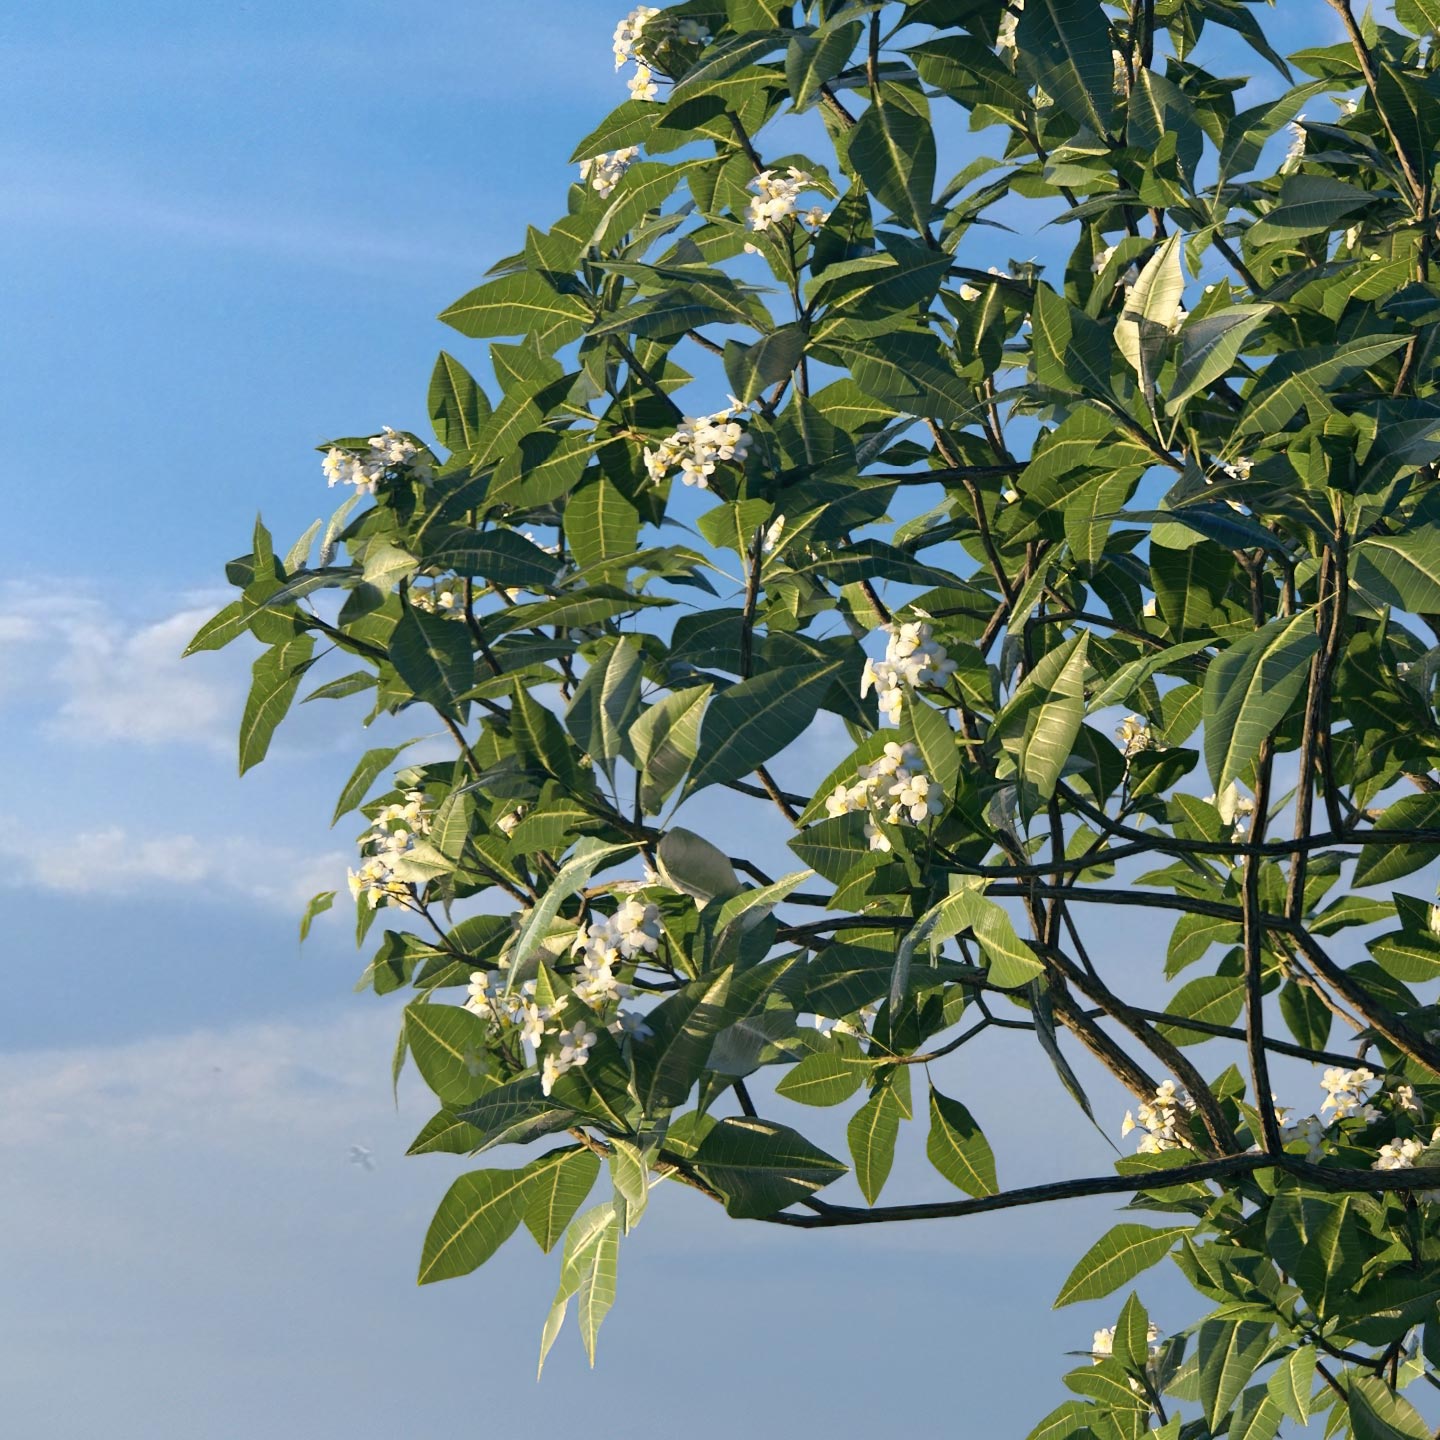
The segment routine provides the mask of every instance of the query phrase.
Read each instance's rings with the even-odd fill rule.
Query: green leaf
[[[1387,883],[1423,867],[1440,855],[1440,844],[1418,843],[1396,846],[1372,846],[1364,848],[1355,866],[1353,884],[1358,887]],[[1376,828],[1397,831],[1440,828],[1440,794],[1431,792],[1403,796],[1385,808],[1374,822]]]
[[[1244,1005],[1245,982],[1243,976],[1213,975],[1198,978],[1181,987],[1166,1007],[1166,1013],[1182,1019],[1192,1019],[1219,1025],[1234,1025]],[[1214,1038],[1203,1031],[1187,1029],[1182,1023],[1160,1025],[1160,1033],[1173,1044],[1182,1045],[1201,1043]]]
[[[682,827],[672,827],[663,837],[656,851],[658,868],[665,883],[697,900],[702,906],[715,899],[724,899],[738,892],[742,886],[728,857],[708,840]]]
[[[868,106],[849,135],[848,159],[868,191],[908,226],[922,232],[928,228],[935,180],[936,158],[935,140],[928,121],[911,111],[882,100]]]
[[[655,814],[689,768],[697,753],[702,715],[714,687],[707,685],[675,691],[647,709],[630,726],[629,737],[641,775],[641,804],[645,813]]]
[[[839,333],[828,335],[823,348],[835,355],[834,363],[849,367],[851,377],[860,390],[898,411],[937,420],[949,426],[961,427],[975,419],[980,411],[972,391],[944,361],[937,339],[931,333],[896,332],[853,340]]]
[[[901,1103],[891,1087],[887,1085],[871,1096],[852,1118],[847,1127],[847,1138],[857,1182],[868,1204],[875,1205],[892,1168],[901,1116]]]
[[[548,1254],[566,1229],[589,1193],[599,1173],[600,1163],[598,1156],[584,1146],[573,1146],[553,1151],[531,1163],[527,1168],[529,1179],[524,1192],[523,1221],[541,1249]]]
[[[690,100],[709,93],[722,81],[789,44],[792,32],[782,29],[774,29],[756,33],[747,33],[708,47],[700,61],[683,75],[670,93],[668,109],[672,112]]]
[[[718,974],[698,979],[669,997],[645,1015],[652,1037],[634,1047],[635,1090],[645,1117],[658,1117],[682,1104],[704,1071],[714,1036],[729,1022],[726,1007],[733,973],[729,966]]]
[[[739,779],[798,739],[813,722],[821,699],[849,663],[842,659],[821,664],[781,666],[736,684],[713,697],[704,716],[697,759],[684,790],[687,797],[705,786]]]
[[[995,901],[975,890],[952,894],[948,903],[955,908],[956,919],[961,927],[969,926],[984,951],[990,984],[1003,989],[1018,989],[1027,985],[1043,973],[1043,965],[1018,934],[1008,913]]]
[[[443,547],[428,557],[428,563],[463,576],[470,576],[508,588],[546,589],[554,584],[560,565],[558,559],[514,531],[505,528],[481,532],[459,532],[449,537]]]
[[[1230,1410],[1262,1361],[1270,1345],[1271,1326],[1267,1323],[1255,1321],[1228,1322],[1211,1319],[1201,1324],[1197,1337],[1198,1383],[1200,1400],[1208,1423],[1213,1431]]]
[[[1127,293],[1123,311],[1115,326],[1115,343],[1148,391],[1152,389],[1163,347],[1178,316],[1183,290],[1183,276],[1181,268],[1181,236],[1172,233],[1157,249]]]
[[[844,67],[862,31],[859,22],[849,22],[814,36],[797,36],[791,40],[787,49],[785,68],[786,80],[794,108],[797,112],[805,110],[819,95],[821,87],[836,76]]]
[[[1099,138],[1112,134],[1114,110],[1114,70],[1109,22],[1098,0],[1030,0],[1022,11],[1016,33],[1019,67],[1031,85],[1037,85],[1053,98],[1060,110],[1075,117]]]
[[[995,1159],[990,1145],[964,1105],[943,1095],[932,1086],[930,1093],[930,1126],[926,1155],[942,1176],[970,1196],[981,1197],[998,1193]]]
[[[1003,746],[1014,754],[1033,801],[1043,805],[1051,798],[1080,731],[1085,712],[1084,681],[1087,667],[1089,633],[1083,630],[1041,657],[996,719],[994,728]]]
[[[827,1107],[842,1103],[856,1093],[872,1069],[865,1061],[838,1051],[816,1051],[794,1066],[776,1087],[776,1093],[796,1102],[817,1107]]]
[[[1078,1301],[1099,1298],[1114,1291],[1157,1263],[1171,1250],[1177,1237],[1188,1232],[1185,1227],[1156,1228],[1134,1223],[1124,1223],[1114,1227],[1090,1248],[1070,1273],[1055,1302],[1056,1308]]]
[[[1398,1395],[1380,1378],[1351,1372],[1348,1389],[1348,1407],[1354,1440],[1430,1440],[1431,1428],[1408,1401]]]
[[[634,507],[607,477],[597,476],[574,489],[565,506],[565,533],[577,562],[582,567],[594,566],[607,559],[634,552],[641,517]]]
[[[1301,1425],[1308,1425],[1317,1358],[1315,1349],[1307,1344],[1296,1348],[1271,1374],[1267,1383],[1267,1392],[1284,1413]]]
[[[488,398],[466,369],[446,352],[442,351],[436,361],[429,389],[427,407],[440,444],[453,452],[467,451],[477,443],[480,424],[493,411]]]
[[[417,1002],[407,1007],[405,1013],[406,1038],[410,1051],[423,1078],[445,1108],[456,1110],[476,1100],[490,1085],[485,1073],[489,1065],[486,1047],[488,1032],[485,1022],[472,1012],[457,1006]]]
[[[1278,203],[1250,228],[1247,238],[1252,245],[1261,245],[1280,240],[1299,239],[1335,228],[1341,219],[1374,202],[1374,193],[1328,177],[1308,174],[1297,174],[1283,177]]]
[[[252,683],[241,720],[239,742],[239,770],[242,775],[265,758],[273,733],[290,708],[303,675],[311,660],[314,648],[313,635],[302,634],[266,649],[252,664]]]
[[[1239,432],[1267,435],[1282,428],[1301,406],[1311,403],[1328,408],[1326,388],[1345,383],[1376,362],[1388,356],[1407,342],[1404,336],[1362,338],[1335,345],[1283,352],[1265,368],[1248,397],[1245,409],[1236,425]]]
[[[553,350],[578,337],[593,317],[590,309],[580,297],[556,292],[537,274],[518,272],[474,288],[441,313],[438,318],[470,338],[528,336],[544,350]]]
[[[520,1224],[524,1209],[523,1197],[531,1179],[528,1167],[519,1171],[481,1170],[461,1176],[450,1187],[437,1210],[425,1238],[418,1277],[421,1285],[470,1273],[488,1260]]]
[[[1311,660],[1319,648],[1313,611],[1306,609],[1287,620],[1279,618],[1227,647],[1207,665],[1204,683],[1204,738],[1206,763],[1217,793],[1244,774],[1266,739],[1283,722],[1307,680]]]
[[[764,389],[778,384],[792,373],[804,353],[808,338],[807,330],[797,322],[782,326],[747,346],[733,340],[727,341],[724,348],[724,363],[726,375],[735,397],[747,404],[759,397]]]
[[[695,1169],[723,1198],[727,1212],[734,1218],[764,1218],[828,1185],[845,1172],[846,1166],[789,1128],[754,1118],[729,1117],[719,1120],[697,1148],[693,1162]]]
[[[525,913],[511,947],[511,954],[516,962],[523,962],[538,950],[563,902],[586,885],[597,868],[611,857],[638,848],[634,843],[607,844],[588,837],[577,845],[574,856],[557,871],[540,900]]]
[[[441,1109],[427,1122],[406,1151],[407,1156],[428,1153],[470,1154],[478,1150],[483,1140],[481,1132],[446,1109]]]
[[[1177,414],[1189,399],[1229,373],[1251,336],[1273,307],[1267,304],[1231,306],[1224,310],[1187,320],[1180,332],[1177,363],[1166,409],[1170,415]]]
[[[613,763],[617,758],[634,759],[629,744],[629,729],[638,712],[643,658],[639,645],[630,636],[623,636],[591,664],[566,711],[566,725],[577,742],[608,775],[613,775]]]
[[[400,678],[418,699],[429,704],[446,717],[463,723],[468,707],[463,697],[475,686],[476,672],[470,636],[465,624],[407,606],[390,637],[387,656]]]
[[[336,895],[336,891],[325,891],[315,894],[308,903],[300,921],[299,938],[302,943],[307,939],[314,920],[320,915],[331,909]]]
[[[1388,536],[1376,536],[1361,541],[1353,551],[1352,579],[1382,602],[1413,614],[1440,612],[1440,550],[1432,528]]]
[[[342,790],[331,823],[332,827],[343,816],[361,805],[374,782],[394,761],[403,750],[416,743],[419,737],[415,737],[396,746],[371,749],[364,754]]]

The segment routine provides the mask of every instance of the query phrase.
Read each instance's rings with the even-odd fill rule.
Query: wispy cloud
[[[11,888],[37,888],[60,895],[117,897],[143,895],[162,897],[179,891],[202,892],[224,900],[244,899],[292,913],[320,891],[343,884],[348,856],[340,851],[309,855],[258,837],[209,839],[188,833],[138,833],[116,824],[61,836],[39,836],[15,823],[0,822],[0,858],[5,859],[5,884]]]
[[[97,597],[71,594],[60,604],[51,592],[16,584],[0,592],[0,703],[43,708],[41,723],[50,734],[79,743],[130,742],[151,746],[186,743],[229,752],[244,692],[244,665],[239,655],[204,655],[181,661],[181,652],[192,635],[217,607],[207,596],[155,620],[126,619]]]

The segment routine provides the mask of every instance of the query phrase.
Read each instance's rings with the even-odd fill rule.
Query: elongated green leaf
[[[1251,392],[1237,426],[1245,433],[1267,434],[1281,429],[1303,404],[1311,403],[1324,404],[1326,388],[1347,382],[1368,367],[1391,354],[1406,343],[1404,336],[1356,339],[1339,345],[1284,352],[1269,364]]]
[[[1349,1382],[1348,1405],[1354,1440],[1430,1440],[1431,1428],[1408,1401],[1394,1392],[1384,1381],[1374,1376],[1352,1374]]]
[[[421,1285],[470,1273],[488,1260],[518,1226],[524,1210],[523,1195],[531,1180],[528,1168],[516,1171],[482,1170],[463,1175],[451,1185],[435,1214],[424,1241],[418,1279]]]
[[[1213,1430],[1230,1410],[1262,1361],[1270,1344],[1270,1326],[1258,1321],[1229,1322],[1209,1319],[1200,1328],[1197,1339],[1198,1379],[1199,1395],[1207,1421]]]
[[[871,1096],[852,1118],[847,1127],[847,1138],[857,1182],[868,1204],[875,1204],[892,1169],[901,1115],[900,1102],[890,1087],[886,1086]]]
[[[1157,1263],[1169,1252],[1177,1238],[1186,1232],[1184,1227],[1158,1228],[1132,1223],[1123,1223],[1114,1227],[1087,1252],[1070,1273],[1055,1302],[1055,1308],[1082,1300],[1099,1298],[1117,1289]]]
[[[1270,305],[1235,305],[1228,309],[1187,321],[1181,331],[1176,369],[1167,404],[1168,414],[1178,413],[1186,401],[1229,373],[1253,333],[1272,309]]]
[[[860,23],[851,21],[814,36],[797,36],[791,40],[787,49],[785,69],[787,85],[795,111],[803,111],[817,99],[822,86],[840,72],[845,65],[861,33]]]
[[[471,576],[509,588],[545,589],[554,583],[559,569],[559,560],[521,535],[506,528],[481,532],[459,532],[448,538],[444,546],[429,557],[429,563],[463,576]]]
[[[927,119],[891,103],[876,103],[866,109],[849,137],[848,158],[869,192],[911,228],[922,231],[928,226],[935,180],[936,154],[934,137]]]
[[[926,1153],[933,1165],[946,1179],[969,1195],[981,1197],[998,1193],[995,1159],[991,1147],[966,1107],[959,1102],[943,1095],[932,1087],[930,1093],[930,1127]]]
[[[726,343],[724,357],[725,371],[734,395],[744,403],[753,402],[766,388],[778,384],[791,374],[804,353],[808,337],[806,329],[797,323],[779,327],[748,346],[732,340]]]
[[[727,1117],[717,1122],[698,1147],[692,1162],[699,1173],[723,1197],[728,1214],[738,1218],[758,1218],[772,1214],[836,1180],[847,1167],[791,1129],[762,1120],[742,1117]]]
[[[1282,723],[1305,684],[1311,660],[1319,648],[1312,611],[1304,610],[1287,620],[1278,619],[1227,647],[1207,667],[1204,684],[1205,759],[1217,793],[1240,777],[1255,758],[1264,740]]]
[[[484,392],[465,368],[446,352],[442,351],[436,361],[428,395],[428,409],[439,443],[452,451],[467,451],[477,443],[480,423],[491,413],[492,407]]]
[[[463,722],[469,705],[462,697],[475,685],[476,671],[469,631],[463,623],[419,610],[407,605],[390,638],[388,656],[397,673],[418,699],[424,701],[449,718]]]
[[[776,1087],[777,1093],[802,1104],[824,1107],[842,1103],[854,1095],[873,1068],[859,1058],[839,1052],[822,1051],[809,1055],[791,1070]]]
[[[1075,117],[1100,138],[1112,133],[1114,118],[1114,70],[1108,19],[1097,0],[1030,0],[1022,10],[1016,35],[1020,68],[1032,85],[1040,86],[1053,98],[1060,109]]]
[[[1377,536],[1361,541],[1354,549],[1352,575],[1355,581],[1381,601],[1411,613],[1440,612],[1440,550],[1430,529],[1391,536]]]
[[[1308,1425],[1317,1359],[1315,1348],[1307,1345],[1298,1346],[1272,1373],[1267,1383],[1268,1393],[1284,1413],[1301,1425]]]
[[[1404,845],[1367,847],[1356,862],[1353,882],[1356,887],[1387,883],[1419,869],[1440,855],[1440,845],[1418,842]],[[1440,828],[1440,794],[1432,792],[1403,796],[1385,808],[1375,822],[1377,828],[1389,830],[1426,829]]]
[[[542,1251],[549,1252],[566,1229],[589,1193],[599,1173],[600,1163],[598,1156],[585,1147],[576,1145],[553,1151],[527,1166],[529,1177],[524,1192],[522,1219]]]
[[[1277,240],[1297,239],[1334,228],[1340,220],[1375,201],[1373,193],[1324,176],[1297,173],[1283,179],[1278,203],[1259,221],[1251,227],[1248,239],[1257,245]]]
[[[252,667],[252,683],[241,720],[239,746],[239,768],[241,775],[264,759],[275,730],[290,708],[314,649],[313,635],[303,634],[271,647],[258,656]]]
[[[446,1109],[441,1109],[427,1122],[406,1151],[407,1155],[434,1153],[468,1154],[477,1151],[483,1140],[481,1132]]]
[[[689,767],[697,752],[702,716],[713,687],[709,684],[673,692],[651,706],[631,724],[629,736],[642,777],[641,802],[646,813],[656,813]]]
[[[485,1023],[474,1013],[454,1005],[415,1003],[406,1008],[406,1036],[410,1051],[422,1076],[443,1106],[455,1110],[475,1100],[492,1084],[485,1075],[489,1065],[486,1044],[488,1033]]]
[[[813,721],[817,704],[848,664],[844,659],[821,664],[785,666],[770,670],[727,689],[714,697],[704,715],[697,761],[686,784],[686,796],[706,786],[742,778],[798,738]]]
[[[438,318],[469,337],[530,336],[544,349],[553,349],[579,336],[592,317],[589,307],[578,296],[560,294],[536,274],[518,272],[474,288],[441,313]]]
[[[729,1022],[726,1008],[732,977],[730,967],[716,975],[698,979],[667,998],[645,1016],[653,1035],[633,1050],[636,1092],[646,1117],[660,1115],[682,1104],[703,1072],[715,1035]]]
[[[417,742],[418,736],[393,747],[383,747],[366,751],[341,792],[332,821],[332,827],[344,815],[360,806],[374,782],[394,761],[405,749]]]

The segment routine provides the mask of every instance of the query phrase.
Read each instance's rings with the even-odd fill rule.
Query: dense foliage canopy
[[[1066,1382],[1075,1394],[1035,1436],[1273,1437],[1288,1417],[1366,1440],[1431,1434],[1401,1389],[1440,1368],[1440,908],[1422,892],[1439,851],[1440,289],[1436,267],[1440,2],[1399,0],[1390,24],[1311,0],[1318,46],[1282,60],[1244,0],[807,0],[696,0],[622,21],[614,55],[632,93],[579,144],[567,209],[440,317],[489,349],[490,381],[442,353],[428,391],[435,440],[389,431],[324,445],[329,480],[355,489],[334,519],[280,556],[263,526],[227,574],[242,594],[200,631],[191,649],[261,641],[239,743],[246,770],[325,657],[348,661],[305,696],[439,718],[449,754],[405,764],[406,743],[365,752],[336,807],[368,821],[352,882],[361,939],[387,921],[364,979],[380,995],[411,986],[395,1067],[411,1059],[439,1105],[411,1151],[487,1156],[450,1185],[422,1246],[422,1283],[474,1271],[521,1225],[563,1260],[544,1350],[573,1304],[588,1349],[614,1296],[618,1251],[661,1178],[687,1184],[740,1218],[801,1228],[906,1221],[1113,1192],[1135,1210],[1076,1263],[1058,1303],[1108,1296],[1169,1255],[1207,1312],[1162,1338],[1133,1294]],[[1083,1049],[1131,1092],[1139,1146],[1108,1173],[1015,1190],[943,1061],[961,1047],[995,1044],[1011,1065],[1041,1058],[1091,1122],[1073,1060]],[[785,826],[800,869],[778,878],[702,834],[716,795]],[[957,1197],[917,1204],[881,1198],[907,1126]],[[848,1161],[805,1136],[812,1106],[848,1106]],[[1171,926],[1165,954],[1123,937],[1136,906]],[[855,1204],[821,1194],[851,1171]]]

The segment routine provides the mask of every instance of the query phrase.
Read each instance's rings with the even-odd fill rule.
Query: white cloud
[[[0,857],[6,861],[7,883],[12,887],[35,887],[55,893],[82,896],[162,896],[179,889],[204,891],[224,900],[245,899],[293,913],[319,891],[343,887],[348,856],[340,851],[310,856],[265,842],[233,838],[206,840],[192,834],[138,835],[114,824],[64,837],[37,837],[15,822],[0,824]]]
[[[5,680],[0,686],[0,702],[50,703],[53,707],[42,723],[53,735],[76,742],[130,742],[153,746],[183,742],[229,753],[244,693],[243,663],[239,654],[180,657],[187,642],[224,599],[205,597],[157,620],[128,621],[94,596],[72,595],[62,604],[14,584],[0,592],[0,653]]]

